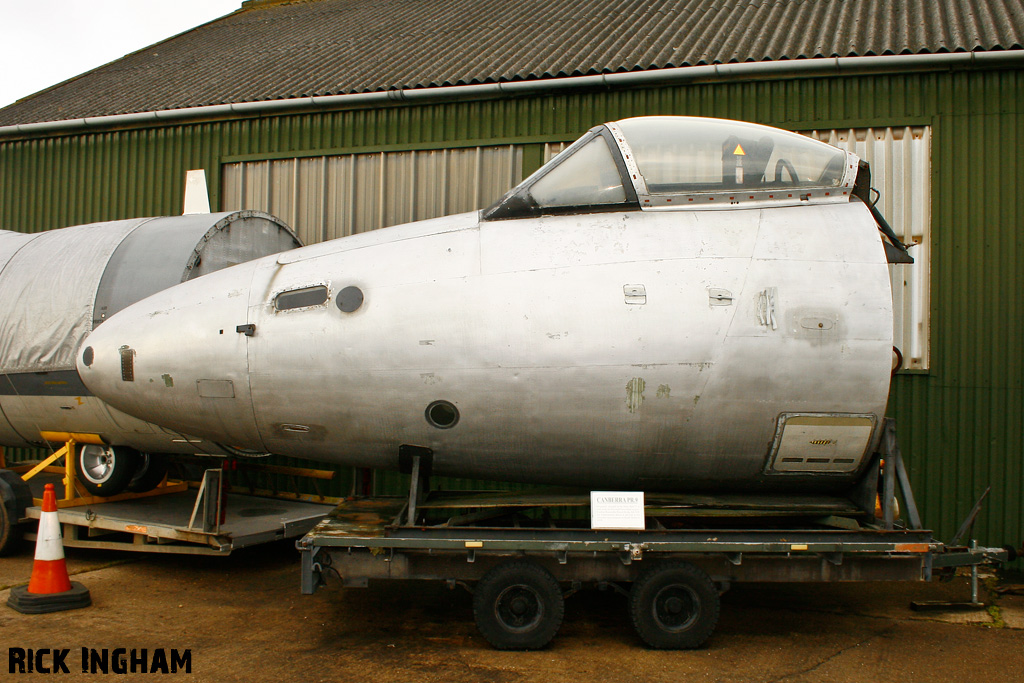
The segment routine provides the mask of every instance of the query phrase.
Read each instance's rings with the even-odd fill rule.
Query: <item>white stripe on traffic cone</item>
[[[27,592],[34,594],[51,594],[67,592],[72,588],[67,571],[63,548],[54,485],[46,483],[39,523],[33,569]]]

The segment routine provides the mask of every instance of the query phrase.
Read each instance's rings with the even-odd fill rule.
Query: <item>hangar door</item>
[[[491,204],[523,179],[523,145],[497,145],[460,148],[323,155],[267,160],[242,161],[223,164],[221,210],[258,209],[279,216],[295,230],[305,245],[392,225],[479,209]],[[879,206],[902,241],[919,245],[910,250],[916,264],[890,266],[895,312],[895,342],[905,356],[904,368],[928,368],[930,177],[931,128],[927,126],[800,131],[809,136],[853,152],[872,165],[872,185],[880,191]],[[546,143],[542,152],[545,161],[564,148],[566,143]]]
[[[522,179],[522,145],[502,145],[481,147],[336,155],[231,163],[223,165],[222,186],[222,207],[258,207],[281,218],[295,230],[305,245],[392,225],[479,209],[493,203]]]

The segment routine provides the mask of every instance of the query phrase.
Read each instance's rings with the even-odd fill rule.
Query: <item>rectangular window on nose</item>
[[[328,290],[326,286],[312,286],[279,293],[274,300],[274,304],[275,310],[280,311],[321,305],[327,302],[328,296]]]

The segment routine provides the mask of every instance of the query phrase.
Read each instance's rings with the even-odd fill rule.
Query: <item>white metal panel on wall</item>
[[[877,205],[903,243],[917,245],[909,251],[916,263],[909,265],[890,265],[890,274],[893,284],[895,345],[904,353],[904,367],[914,369],[929,368],[929,306],[930,245],[929,234],[931,201],[930,190],[931,126],[908,126],[812,131],[805,134],[856,154],[871,165],[872,186],[880,193]]]
[[[222,206],[223,210],[258,209],[276,215],[292,226],[305,244],[309,244],[392,225],[479,209],[489,206],[522,179],[522,146],[497,146],[418,151],[401,151],[238,162],[223,165]]]

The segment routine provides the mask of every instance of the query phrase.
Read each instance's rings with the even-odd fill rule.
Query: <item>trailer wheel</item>
[[[24,545],[23,532],[23,525],[19,523],[24,515],[26,508],[32,504],[32,495],[29,486],[16,474],[9,470],[0,470],[0,556],[8,556],[14,554]]]
[[[544,648],[553,638],[561,625],[564,614],[564,599],[558,583],[548,571],[535,563],[519,560],[502,564],[489,571],[478,583],[474,591],[473,608],[477,626],[482,635],[498,650],[528,650]]]
[[[634,626],[641,639],[649,646],[656,649],[693,649],[703,644],[717,625],[720,611],[719,594],[714,584],[705,572],[693,565],[681,561],[660,565],[645,571],[633,585],[630,595],[630,611]]]
[[[81,444],[77,450],[77,468],[79,479],[86,490],[93,495],[109,497],[124,491],[139,468],[139,453],[132,448],[107,446],[88,444]]]
[[[127,486],[127,490],[134,493],[142,493],[150,491],[160,484],[167,474],[169,466],[168,457],[164,454],[139,453],[138,467]]]
[[[6,556],[12,554],[16,551],[21,539],[21,535],[19,531],[16,527],[5,505],[0,504],[0,556]]]

